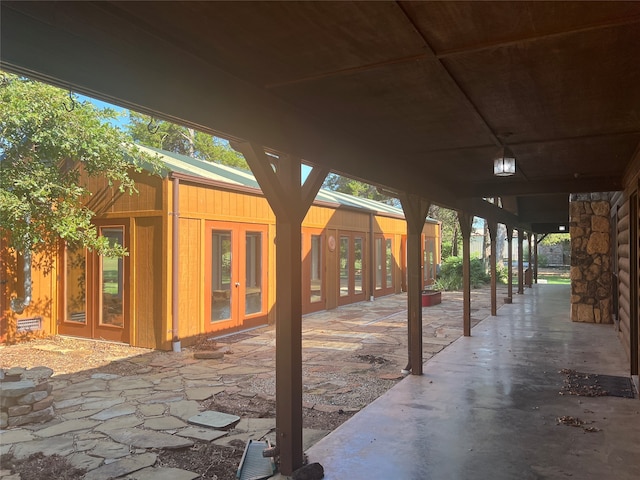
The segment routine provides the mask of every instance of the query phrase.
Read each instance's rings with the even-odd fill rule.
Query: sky
[[[93,104],[99,108],[110,108],[122,114],[117,120],[109,121],[114,126],[123,129],[124,125],[128,123],[128,110],[118,106],[80,94],[76,94],[77,99],[81,102],[87,101]]]
[[[99,108],[110,108],[115,110],[120,113],[120,115],[117,120],[111,120],[110,123],[117,128],[123,129],[128,122],[129,110],[115,105],[80,94],[75,94],[80,102],[88,101]],[[302,182],[304,182],[311,171],[311,167],[303,164],[301,168],[301,172]]]

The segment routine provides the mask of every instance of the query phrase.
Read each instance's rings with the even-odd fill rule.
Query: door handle
[[[240,286],[240,282],[235,282],[235,287],[239,287]]]

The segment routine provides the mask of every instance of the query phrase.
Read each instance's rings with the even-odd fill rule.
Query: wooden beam
[[[234,148],[243,153],[276,216],[276,431],[276,440],[280,456],[280,470],[282,474],[289,475],[303,464],[302,437],[302,273],[301,223],[322,184],[324,168],[313,169],[305,182],[301,184],[301,160],[292,156],[281,156],[274,171],[273,158],[265,154],[263,148],[253,142],[235,143]]]
[[[517,294],[524,294],[524,271],[523,264],[524,260],[523,253],[523,248],[524,236],[527,234],[522,230],[518,230],[518,287]]]
[[[508,290],[507,297],[507,302],[511,303],[513,296],[513,269],[512,265],[513,261],[512,248],[513,232],[513,228],[508,225],[506,227],[507,231],[508,253],[508,275],[507,286]]]
[[[539,240],[538,242],[537,234],[534,234],[534,240],[533,244],[534,252],[534,261],[533,278],[535,283],[537,284],[538,282],[538,246]]]
[[[490,236],[490,264],[491,286],[491,316],[497,316],[497,301],[496,297],[497,293],[497,269],[496,264],[497,260],[496,256],[497,230],[497,222],[488,222],[487,225]]]
[[[422,299],[421,295],[422,285],[422,232],[430,204],[427,200],[417,195],[411,194],[401,194],[400,199],[404,211],[407,224],[407,260],[408,282],[407,287],[408,295],[408,364],[405,370],[410,371],[414,375],[422,375],[423,371],[422,319]]]
[[[470,238],[472,229],[473,215],[463,212],[457,212],[463,238],[463,330],[464,336],[471,336],[471,294],[470,271]]]
[[[532,276],[533,270],[532,259],[533,261],[532,252],[532,239],[533,233],[529,233],[527,237],[528,245],[528,265],[529,277],[525,280],[527,280],[527,286],[532,289]]]

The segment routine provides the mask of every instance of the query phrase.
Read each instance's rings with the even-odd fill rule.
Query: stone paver
[[[137,448],[144,448],[148,449],[153,448],[163,449],[164,448],[171,449],[188,447],[193,445],[193,441],[189,440],[185,438],[154,431],[151,431],[135,428],[115,430],[106,433],[114,440],[119,443],[133,446]]]
[[[127,477],[127,480],[153,480],[192,480],[199,477],[201,475],[181,469],[175,468],[148,467],[135,472],[135,477]]]
[[[59,437],[50,438],[28,442],[24,442],[16,444],[11,451],[17,459],[24,459],[35,453],[41,453],[46,456],[57,455],[66,456],[74,452],[73,437],[57,436]]]
[[[224,429],[237,422],[241,419],[239,416],[213,411],[205,411],[188,419],[189,423],[202,426],[209,427],[216,429]]]
[[[35,433],[40,437],[52,437],[79,430],[88,430],[98,425],[98,422],[94,420],[82,419],[76,419],[74,420],[69,420],[40,430],[36,430]]]
[[[0,432],[0,444],[12,444],[24,442],[33,440],[36,438],[30,431],[23,429],[17,429],[13,430],[5,430]]]
[[[109,480],[133,473],[155,464],[157,455],[152,453],[146,453],[134,456],[117,461],[100,467],[89,472],[85,475],[84,480]]]
[[[165,416],[161,417],[153,418],[148,419],[144,422],[143,427],[148,429],[155,430],[170,430],[183,428],[187,426],[187,424],[181,420],[175,417],[171,416]]]
[[[93,470],[101,466],[103,462],[103,459],[98,457],[85,454],[86,453],[76,452],[78,453],[73,453],[67,457],[67,461],[74,467],[80,469],[88,471]]]
[[[177,432],[176,435],[203,441],[210,442],[217,439],[227,435],[227,431],[215,430],[209,428],[201,427],[195,427],[191,426],[183,429]]]
[[[95,414],[90,417],[91,419],[96,420],[107,420],[118,417],[135,413],[137,409],[136,406],[129,404],[121,404],[113,407],[102,410]]]

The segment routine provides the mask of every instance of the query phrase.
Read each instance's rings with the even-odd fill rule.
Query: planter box
[[[436,305],[441,303],[441,292],[436,290],[432,291],[422,291],[422,307],[426,307]]]

